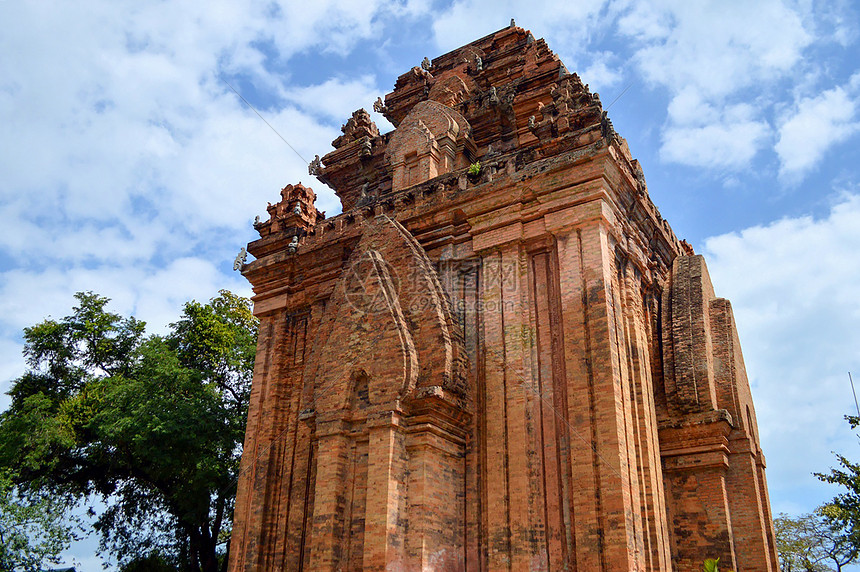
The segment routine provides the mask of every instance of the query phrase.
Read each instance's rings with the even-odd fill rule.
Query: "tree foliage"
[[[7,476],[3,475],[0,479],[0,570],[19,572],[38,572],[45,563],[58,563],[60,554],[75,538],[76,522],[74,518],[67,514],[65,502],[48,496],[39,496],[23,497]]]
[[[804,514],[794,518],[782,513],[774,521],[775,534],[782,572],[817,572],[840,571],[847,565],[856,561],[858,556],[858,545],[849,528],[836,517],[835,507],[831,505],[823,505],[810,514]]]
[[[253,367],[257,323],[246,300],[224,291],[207,304],[189,302],[167,336],[145,335],[143,322],[106,311],[108,299],[90,292],[76,294],[78,304],[71,315],[59,321],[49,319],[25,330],[25,355],[30,369],[12,385],[12,406],[0,416],[0,467],[18,467],[15,482],[25,490],[81,499],[100,498],[107,508],[96,516],[95,527],[101,535],[101,546],[127,567],[146,558],[156,558],[188,570],[214,571],[225,557],[218,544],[230,525]]]
[[[830,557],[835,563],[842,559],[846,562],[842,564],[837,564],[837,570],[841,570],[842,566],[858,561],[860,557],[860,463],[853,462],[843,455],[837,453],[836,456],[839,466],[831,469],[829,473],[816,473],[817,477],[822,481],[838,485],[843,488],[843,492],[839,494],[829,503],[820,509],[822,515],[831,525],[832,533],[835,537],[834,544],[835,553]],[[860,417],[852,416],[845,416],[852,429],[856,430],[860,424]]]
[[[821,550],[819,546],[820,540],[815,531],[820,517],[815,514],[803,514],[795,518],[783,513],[774,519],[775,540],[780,562],[780,569],[784,572],[826,572],[830,569],[821,562]]]

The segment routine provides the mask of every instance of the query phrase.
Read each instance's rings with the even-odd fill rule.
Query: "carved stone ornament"
[[[233,270],[236,271],[241,270],[247,259],[247,253],[245,248],[243,246],[239,252],[234,261],[233,266]]]
[[[347,122],[341,128],[343,135],[335,139],[332,144],[335,148],[339,148],[364,137],[374,138],[380,135],[377,127],[366,110],[362,108],[355,111]]]
[[[319,174],[322,167],[321,160],[319,155],[315,155],[314,159],[309,163],[308,168],[308,173],[312,176],[316,176]]]

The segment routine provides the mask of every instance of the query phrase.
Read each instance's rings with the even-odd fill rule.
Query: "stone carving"
[[[535,135],[542,139],[550,137],[556,137],[570,130],[580,129],[585,125],[602,120],[600,100],[590,93],[587,85],[582,83],[578,75],[574,73],[565,76],[550,86],[550,94],[552,101],[546,104],[538,102],[538,110],[541,116],[540,121],[536,121]],[[610,137],[612,132],[606,131]]]
[[[362,185],[361,189],[358,202],[357,204],[360,206],[367,203],[371,196],[369,191],[370,183],[366,182]]]
[[[319,155],[315,155],[314,159],[309,163],[308,167],[308,171],[309,175],[314,176],[318,176],[320,173],[322,167],[321,160]]]
[[[465,168],[469,163],[467,156],[473,145],[468,136],[470,126],[463,116],[456,111],[435,101],[429,100],[417,103],[390,137],[385,153],[385,157],[391,169],[393,190],[399,190],[451,171],[458,166]]]
[[[364,137],[368,137],[373,138],[379,136],[379,130],[371,118],[369,113],[364,109],[358,109],[353,113],[351,118],[341,128],[343,135],[335,139],[332,144],[335,148],[339,148]]]
[[[363,157],[370,157],[372,154],[372,143],[370,137],[366,137],[362,139],[361,145],[360,156]]]
[[[387,110],[381,97],[378,97],[376,101],[374,102],[373,106],[373,110],[378,113],[383,114],[387,111]]]
[[[314,207],[316,195],[311,188],[305,187],[300,183],[296,185],[287,185],[281,191],[281,200],[276,204],[268,204],[269,221],[261,222],[257,216],[253,227],[263,236],[267,236],[273,233],[288,232],[292,234],[303,233],[313,227],[318,220],[324,219],[325,215]]]
[[[440,79],[433,84],[428,93],[427,97],[449,107],[455,108],[463,102],[469,99],[473,90],[477,88],[472,79],[466,75],[465,79],[457,75],[450,75]],[[466,80],[469,82],[467,85]]]
[[[233,266],[233,271],[241,270],[246,261],[247,257],[247,253],[245,248],[243,246],[239,252],[234,261]]]
[[[299,242],[298,236],[294,235],[291,240],[289,244],[287,246],[287,250],[290,254],[294,254],[296,253],[298,248]]]
[[[601,115],[601,135],[604,139],[608,140],[612,140],[617,136],[612,123],[608,116],[607,112],[603,111]]]
[[[680,245],[684,251],[686,255],[690,256],[694,256],[695,254],[693,247],[685,240],[681,240]]]
[[[426,82],[430,82],[433,80],[433,76],[428,70],[418,66],[414,66],[411,70],[412,75],[418,80]]]
[[[425,56],[421,63],[421,68],[428,71],[431,69],[432,65],[431,61],[426,57]]]
[[[475,55],[475,69],[478,73],[479,72],[483,71],[483,62],[482,58],[478,55]]]

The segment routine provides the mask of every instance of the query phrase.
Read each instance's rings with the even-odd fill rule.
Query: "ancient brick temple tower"
[[[364,110],[355,111],[329,154],[311,164],[311,173],[337,191],[344,213],[328,219],[315,209],[312,189],[288,184],[248,249],[257,259],[242,268],[254,288],[260,336],[230,553],[231,570],[387,571],[444,570],[693,571],[709,556],[736,572],[777,570],[767,488],[754,411],[730,304],[715,296],[703,258],[677,239],[649,198],[642,170],[603,111],[600,100],[546,46],[514,25],[416,67],[397,79],[394,91],[374,105],[397,129],[382,136]]]

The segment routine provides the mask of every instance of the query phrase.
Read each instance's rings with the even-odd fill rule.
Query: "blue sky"
[[[608,113],[643,167],[653,200],[678,235],[706,256],[717,294],[732,300],[755,399],[774,512],[807,512],[836,493],[810,474],[832,466],[834,450],[860,459],[860,447],[841,418],[854,408],[847,372],[860,373],[860,8],[849,2],[706,2],[621,0],[574,2],[321,0],[312,2],[0,2],[0,174],[0,390],[23,372],[21,329],[47,317],[68,315],[76,291],[93,290],[113,299],[113,310],[146,319],[152,332],[162,331],[188,299],[207,300],[223,287],[248,295],[249,287],[231,267],[237,250],[255,237],[251,223],[288,182],[311,184],[318,196],[318,209],[338,213],[340,203],[331,191],[307,175],[306,165],[221,81],[233,84],[306,159],[325,154],[348,116],[391,90],[397,76],[420,63],[516,21],[541,38],[608,103],[624,92]],[[84,571],[99,569],[90,542],[73,550]],[[374,116],[383,132],[391,126]]]

